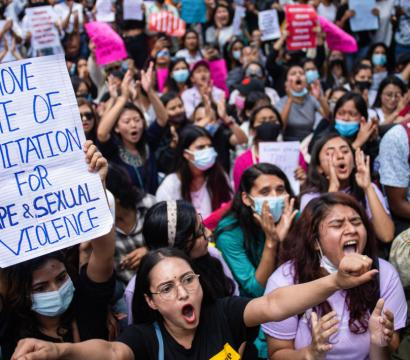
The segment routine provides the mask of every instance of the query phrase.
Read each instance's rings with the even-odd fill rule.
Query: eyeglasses
[[[402,95],[401,93],[383,93],[382,95],[388,99],[396,99],[394,98],[400,99]]]
[[[88,121],[92,121],[94,118],[94,114],[91,112],[87,112],[83,113],[80,113],[81,118],[84,122],[84,120]]]
[[[164,284],[159,287],[157,292],[151,292],[151,295],[159,295],[163,300],[167,301],[171,301],[176,299],[178,295],[178,285],[181,285],[187,293],[193,293],[198,289],[199,285],[199,275],[192,272],[184,275],[180,280],[179,284],[177,283],[171,282]]]

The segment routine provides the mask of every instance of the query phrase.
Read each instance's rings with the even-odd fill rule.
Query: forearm
[[[298,350],[292,349],[283,349],[276,351],[270,355],[269,359],[272,360],[290,360],[288,359],[297,360],[308,360],[312,359],[313,360],[309,355],[309,347],[306,347]]]
[[[331,295],[339,289],[336,284],[335,273],[310,282],[286,287],[279,288],[275,290],[267,295],[270,309],[269,319],[262,322],[275,321],[281,321],[288,318],[293,315],[301,313],[308,309],[321,303],[327,299]]]
[[[270,276],[273,272],[275,268],[276,263],[276,259],[277,243],[276,241],[272,243],[270,247],[267,246],[268,239],[265,240],[265,245],[259,265],[256,270],[255,277],[259,284],[263,287],[265,287],[268,280]]]
[[[56,344],[59,354],[58,359],[63,360],[81,360],[85,359],[90,360],[120,360],[124,359],[116,350],[114,343],[102,340],[90,340],[86,341],[77,343],[66,343]]]
[[[162,103],[160,99],[154,90],[150,90],[148,93],[148,97],[153,107],[154,111],[156,115],[158,124],[162,127],[166,126],[168,120],[168,116],[167,111],[165,107]]]
[[[287,125],[289,115],[292,103],[292,101],[291,97],[289,97],[283,108],[281,112],[282,122],[283,120],[283,129],[285,129]]]
[[[370,360],[386,360],[390,359],[390,352],[388,347],[380,347],[372,344],[371,343],[369,356]]]
[[[248,140],[248,138],[245,133],[240,127],[237,123],[233,122],[231,126],[230,127],[233,136],[235,137],[234,142],[231,141],[231,144],[234,145],[243,144],[247,144]]]
[[[371,184],[368,189],[365,190],[366,197],[371,211],[372,217],[372,221],[375,228],[376,234],[379,239],[384,242],[387,243],[393,240],[394,234],[394,225],[390,217],[386,212],[375,190]]]
[[[112,108],[105,112],[98,127],[97,134],[98,140],[102,142],[108,141],[110,137],[110,133],[116,122],[120,114],[128,99],[123,96],[119,96],[116,101]]]
[[[92,240],[91,242],[92,246],[92,251],[88,265],[87,270],[87,275],[92,281],[100,283],[108,281],[112,275],[114,267],[115,239],[114,230],[113,226],[107,234]]]
[[[324,118],[328,119],[330,114],[330,112],[327,100],[326,99],[324,96],[320,96],[319,99],[318,98],[321,108],[321,113]]]

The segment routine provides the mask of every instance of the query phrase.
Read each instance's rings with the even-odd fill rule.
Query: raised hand
[[[335,161],[334,157],[336,155],[332,154],[328,156],[327,160],[328,162],[329,174],[327,178],[329,182],[329,186],[328,191],[331,192],[338,192],[340,189],[340,184],[339,180],[337,176]]]
[[[285,204],[283,213],[282,214],[281,218],[277,226],[276,225],[276,229],[280,242],[284,241],[288,233],[294,219],[297,213],[297,210],[294,210],[294,206],[295,200],[294,198],[290,199],[288,194],[286,195],[284,200]]]
[[[150,62],[150,64],[147,70],[148,71],[141,70],[141,85],[144,90],[147,94],[154,88],[152,87],[153,81],[153,77],[154,63],[152,62]]]
[[[332,349],[332,344],[329,343],[329,338],[338,331],[338,327],[339,321],[336,312],[332,311],[319,319],[316,313],[312,311],[311,318],[312,342],[308,350],[309,355],[308,357],[315,360],[321,360],[326,358],[326,353]]]
[[[357,184],[364,190],[368,189],[371,185],[370,166],[370,158],[369,156],[365,156],[363,151],[359,148],[355,151],[356,174],[355,176]]]
[[[375,269],[371,270],[372,260],[368,256],[356,253],[352,253],[344,256],[340,262],[338,268],[338,272],[330,276],[336,276],[336,286],[340,289],[347,289],[359,286],[371,280],[379,271]]]
[[[130,91],[131,81],[133,80],[132,73],[130,70],[127,70],[121,83],[121,96],[122,96],[128,100],[130,99]]]
[[[265,234],[265,243],[268,248],[272,248],[274,246],[274,242],[280,241],[272,214],[270,212],[269,206],[267,200],[263,203],[261,215],[260,215],[255,212],[253,214],[256,220],[260,225]]]
[[[363,146],[372,136],[377,130],[378,127],[377,122],[371,121],[367,121],[363,116],[360,123],[360,128],[356,138],[354,142],[353,141],[353,146],[355,149]]]
[[[146,255],[148,251],[146,247],[142,247],[136,249],[132,251],[124,257],[121,261],[120,265],[122,269],[135,270],[137,270],[138,267],[142,258],[142,257]]]
[[[107,161],[98,150],[91,140],[87,140],[84,145],[84,152],[86,155],[86,161],[88,165],[89,172],[98,172],[100,176],[102,182],[104,183],[108,172],[108,163]]]
[[[384,299],[379,299],[377,303],[375,308],[372,313],[369,322],[369,329],[371,337],[371,343],[376,346],[380,347],[384,347],[388,346],[392,339],[394,331],[394,316],[392,312],[388,310],[383,311],[384,305]]]

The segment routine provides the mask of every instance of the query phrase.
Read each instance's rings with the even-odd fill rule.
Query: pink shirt
[[[252,147],[236,158],[233,169],[233,173],[234,189],[236,193],[239,188],[241,177],[244,171],[255,164],[259,163],[259,159],[257,156],[253,160],[252,151]],[[299,158],[299,165],[307,172],[307,166],[304,160],[302,153],[300,153]]]
[[[327,299],[333,310],[335,310],[340,321],[339,331],[329,339],[334,344],[333,349],[326,354],[326,360],[338,360],[353,359],[357,360],[368,359],[370,347],[370,336],[369,331],[362,334],[355,334],[350,331],[348,326],[349,316],[349,311],[345,302],[346,291],[338,291]],[[389,262],[379,258],[380,290],[380,295],[385,301],[385,308],[393,312],[395,321],[395,331],[406,326],[407,305],[403,289],[397,272]],[[263,324],[262,328],[265,334],[277,339],[288,340],[294,340],[294,346],[296,350],[309,346],[312,342],[310,327],[310,318],[311,310],[307,310],[300,319],[296,316],[291,317],[283,321]],[[277,288],[294,284],[293,275],[293,267],[291,262],[287,262],[278,268],[271,276],[268,281],[265,293],[266,294]]]

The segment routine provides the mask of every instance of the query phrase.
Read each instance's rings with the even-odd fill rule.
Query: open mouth
[[[296,85],[301,85],[302,84],[302,80],[301,79],[297,79],[295,82]]]
[[[353,240],[346,242],[343,247],[343,250],[344,254],[349,254],[358,252],[357,251],[357,241]]]
[[[344,173],[347,171],[347,167],[346,164],[341,164],[337,165],[337,168],[339,172]]]
[[[191,324],[195,323],[196,319],[196,316],[195,311],[193,306],[189,304],[186,304],[182,309],[182,313],[183,317],[187,323]]]

